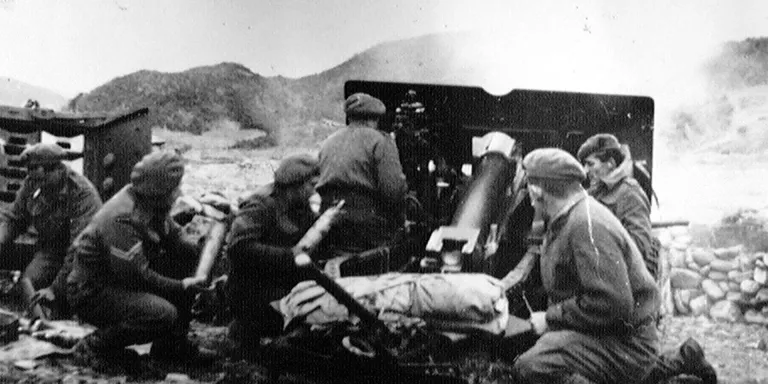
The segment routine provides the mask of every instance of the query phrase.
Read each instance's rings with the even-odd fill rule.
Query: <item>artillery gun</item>
[[[386,262],[394,270],[411,273],[480,273],[502,279],[508,300],[509,319],[500,337],[476,332],[471,337],[496,353],[520,353],[533,339],[525,321],[530,311],[543,309],[546,303],[536,269],[538,260],[528,250],[539,243],[544,226],[536,218],[528,197],[520,160],[531,150],[543,147],[559,147],[575,155],[580,145],[589,137],[598,133],[611,133],[630,146],[635,163],[648,171],[642,184],[650,198],[652,177],[654,102],[650,97],[530,90],[514,90],[504,95],[493,95],[478,87],[363,81],[348,81],[344,88],[344,97],[360,92],[369,94],[381,100],[388,108],[379,125],[394,136],[409,188],[403,241],[385,249],[375,249],[360,254],[357,258],[386,257],[390,260],[411,260],[399,266]],[[319,285],[362,321],[362,326],[344,337],[329,330],[322,348],[314,349],[303,342],[317,346],[319,337],[305,333],[288,335],[271,344],[280,363],[278,369],[332,367],[335,373],[352,371],[366,377],[388,371],[413,374],[415,369],[427,374],[441,374],[455,377],[456,372],[439,363],[438,354],[448,349],[445,339],[430,332],[402,337],[388,333],[376,317],[357,304],[352,295],[302,257],[296,264],[308,269]],[[415,355],[427,360],[412,360]],[[339,343],[348,340],[343,349]]]

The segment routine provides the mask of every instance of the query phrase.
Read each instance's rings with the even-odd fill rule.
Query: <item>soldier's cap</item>
[[[367,94],[363,93],[356,93],[346,98],[344,105],[344,112],[349,117],[379,117],[385,114],[386,108],[382,101]]]
[[[23,164],[30,165],[43,165],[59,163],[66,158],[66,152],[63,148],[56,144],[39,143],[26,148],[20,155],[20,160]]]
[[[621,146],[618,140],[613,134],[601,133],[590,137],[582,144],[577,153],[578,160],[583,163],[586,158],[595,153],[603,153],[609,149],[621,150]]]
[[[184,162],[181,156],[174,152],[170,151],[155,151],[145,156],[134,166],[130,176],[130,181],[134,191],[144,196],[165,196],[171,193],[179,186],[184,174]]]
[[[552,180],[575,181],[581,182],[586,179],[586,173],[583,167],[570,153],[558,148],[540,148],[532,151],[525,156],[523,160],[523,168],[526,172],[527,178],[548,179]]]
[[[293,155],[283,159],[274,174],[274,182],[276,185],[285,186],[303,183],[319,175],[318,161],[315,157],[308,154],[302,154],[298,155]]]

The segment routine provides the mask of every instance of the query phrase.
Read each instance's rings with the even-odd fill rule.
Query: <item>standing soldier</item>
[[[200,349],[187,339],[193,301],[196,293],[204,289],[205,277],[185,277],[193,274],[197,263],[197,248],[180,240],[180,227],[169,217],[169,211],[179,194],[179,186],[184,173],[184,165],[180,156],[172,152],[160,151],[147,155],[135,165],[130,177],[131,182],[108,200],[76,240],[71,250],[73,258],[72,270],[67,277],[67,297],[73,311],[83,320],[95,325],[98,329],[80,341],[74,348],[76,360],[83,365],[125,358],[125,346],[153,342],[149,356],[156,359],[195,362],[210,362],[216,356],[210,351]]]
[[[88,179],[71,169],[61,161],[65,158],[66,152],[57,144],[41,144],[30,146],[23,151],[20,157],[21,162],[26,165],[28,172],[10,210],[1,214],[3,220],[0,226],[0,253],[32,224],[37,231],[38,235],[35,252],[33,258],[24,271],[24,277],[29,278],[35,290],[45,288],[50,285],[63,265],[67,249],[77,236],[85,227],[101,206],[102,202],[96,189]]]
[[[232,265],[228,285],[231,309],[235,319],[230,326],[230,338],[240,344],[241,352],[249,352],[259,345],[259,338],[277,336],[282,330],[282,316],[268,305],[271,301],[278,300],[289,293],[296,284],[303,280],[301,271],[294,264],[292,249],[316,220],[316,215],[310,206],[309,199],[314,193],[314,185],[318,177],[317,159],[308,155],[297,155],[284,159],[274,174],[274,182],[256,191],[241,203],[228,235],[227,254]]]
[[[340,253],[356,253],[393,243],[396,232],[404,225],[403,203],[407,189],[406,181],[399,158],[398,151],[393,139],[386,133],[378,129],[379,120],[387,110],[381,101],[367,94],[357,93],[347,98],[344,105],[348,126],[339,130],[324,141],[319,154],[320,175],[316,189],[322,198],[322,210],[326,209],[339,200],[345,200],[344,209],[346,213],[330,232],[328,242],[332,249]]]

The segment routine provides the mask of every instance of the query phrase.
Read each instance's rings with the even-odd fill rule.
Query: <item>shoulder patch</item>
[[[125,251],[113,246],[110,247],[110,252],[112,256],[125,260],[133,260],[142,250],[143,242],[139,241],[132,247],[129,250]]]

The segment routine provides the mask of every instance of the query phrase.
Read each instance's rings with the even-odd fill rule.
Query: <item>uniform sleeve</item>
[[[619,325],[623,321],[631,318],[634,302],[622,249],[617,239],[604,224],[594,221],[575,226],[570,235],[569,241],[572,251],[578,284],[581,288],[576,296],[549,307],[545,316],[549,323],[556,324],[572,329],[591,330]]]
[[[103,246],[108,254],[109,265],[117,278],[123,281],[126,286],[142,291],[161,293],[175,293],[183,290],[182,281],[161,275],[149,267],[149,261],[144,251],[144,245],[142,237],[136,228],[127,220],[119,220],[110,227],[108,232],[102,233]]]
[[[638,188],[628,188],[628,192],[621,194],[621,198],[616,205],[616,215],[638,248],[650,270],[655,268],[657,261],[651,259],[655,257],[653,250],[652,235],[652,231],[650,219],[650,204],[642,191]]]
[[[70,230],[70,244],[72,244],[77,236],[90,222],[93,217],[102,205],[102,201],[95,189],[90,187],[88,188],[80,188],[72,203],[71,221],[69,226]]]
[[[407,190],[407,186],[406,181],[399,158],[399,154],[395,142],[385,135],[374,147],[374,155],[377,161],[378,189],[384,198],[389,201],[395,203],[399,203],[404,197]]]
[[[57,298],[61,297],[62,298],[66,297],[66,281],[68,276],[73,268],[74,256],[76,248],[74,246],[70,246],[65,256],[63,264],[50,286],[52,290]]]
[[[18,192],[11,206],[8,210],[0,210],[0,215],[2,218],[2,223],[0,223],[0,244],[4,244],[14,240],[30,225],[30,217],[26,209],[27,201],[33,192],[26,182]]]
[[[271,225],[275,225],[275,215],[268,207],[260,205],[243,208],[233,221],[230,231],[227,253],[234,267],[275,276],[290,271],[294,266],[293,255],[290,247],[283,247],[265,244],[263,238],[266,228]]]

